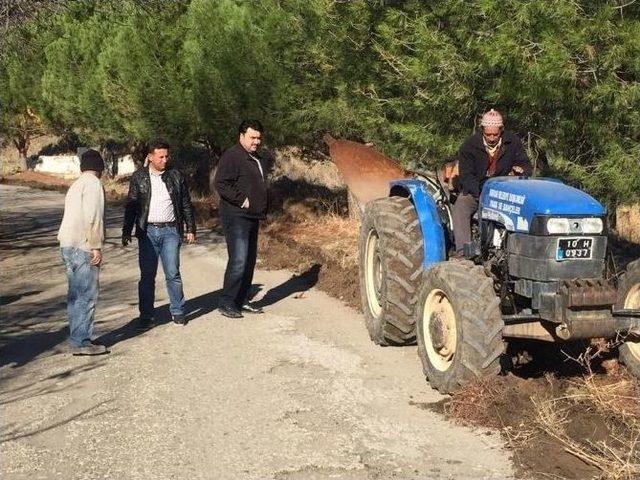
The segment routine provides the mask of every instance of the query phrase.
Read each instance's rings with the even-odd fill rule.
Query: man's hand
[[[241,204],[241,208],[246,209],[248,209],[250,205],[248,197],[246,197],[242,205]]]
[[[100,266],[102,261],[102,254],[100,249],[92,249],[91,252],[91,257],[90,264],[93,266]]]
[[[522,167],[518,166],[513,166],[511,171],[510,174],[511,175],[521,175],[524,173],[524,169]]]
[[[195,243],[196,239],[196,237],[195,233],[186,233],[186,240],[188,244],[192,244]]]
[[[122,235],[122,246],[125,247],[131,242],[131,236],[129,235]]]

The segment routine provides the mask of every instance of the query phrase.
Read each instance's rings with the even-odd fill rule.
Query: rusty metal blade
[[[387,197],[389,193],[389,181],[397,179],[407,178],[411,175],[396,161],[386,156],[367,145],[347,140],[337,140],[327,134],[323,138],[329,147],[331,159],[337,167],[345,183],[362,208],[368,202],[375,199]]]

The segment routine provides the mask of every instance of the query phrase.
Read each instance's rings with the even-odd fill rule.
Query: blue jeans
[[[70,333],[69,341],[74,346],[79,346],[91,340],[93,329],[94,314],[99,292],[99,267],[90,265],[91,256],[90,252],[74,247],[61,247],[61,256],[66,268],[68,283],[67,308]]]
[[[236,216],[220,216],[227,246],[228,256],[228,261],[225,272],[223,290],[220,299],[220,306],[225,306],[240,309],[246,301],[252,282],[257,255],[257,245],[259,226],[259,220]]]
[[[141,273],[141,277],[138,285],[140,318],[152,319],[154,315],[155,287],[155,281],[159,259],[161,260],[165,276],[166,285],[170,301],[170,314],[175,315],[183,315],[185,302],[182,280],[179,269],[180,265],[180,246],[182,240],[175,226],[158,227],[149,225],[146,231],[139,239],[139,265]]]

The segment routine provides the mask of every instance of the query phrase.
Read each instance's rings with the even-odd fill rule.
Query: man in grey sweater
[[[100,179],[104,170],[104,161],[98,152],[90,149],[83,153],[80,160],[81,175],[70,187],[66,195],[63,218],[57,237],[60,244],[62,259],[65,265],[68,282],[67,308],[70,333],[71,350],[74,355],[97,355],[107,353],[107,349],[102,345],[96,344],[92,340],[94,314],[99,291],[99,273],[102,260],[102,251],[105,235],[104,213],[105,195]]]

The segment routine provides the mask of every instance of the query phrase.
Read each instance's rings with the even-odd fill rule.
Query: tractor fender
[[[440,219],[435,201],[425,187],[425,183],[419,180],[407,179],[405,180],[397,180],[390,182],[390,196],[404,196],[410,198],[416,210],[422,233],[423,239],[423,267],[425,271],[437,263],[446,260],[446,254],[444,230]]]

